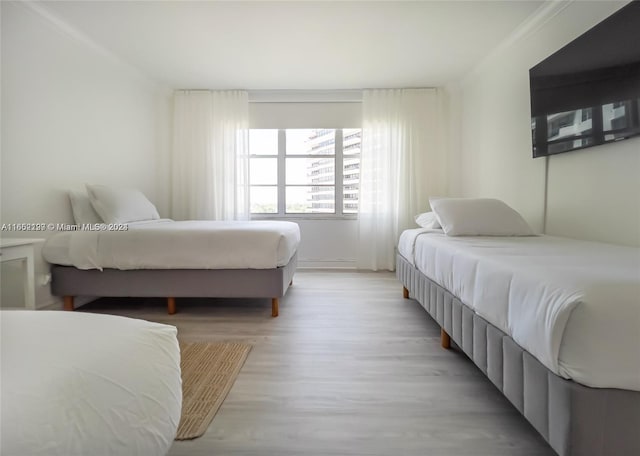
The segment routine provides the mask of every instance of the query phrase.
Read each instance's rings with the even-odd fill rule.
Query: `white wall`
[[[72,222],[72,216],[66,193],[68,189],[81,189],[86,182],[138,187],[157,205],[162,216],[168,208],[168,165],[170,122],[170,93],[73,31],[19,2],[2,2],[2,36],[1,63],[2,88],[1,223],[39,222]],[[47,286],[39,286],[37,290],[38,306],[45,306],[51,301]],[[46,237],[52,233],[19,233],[23,237]],[[46,264],[42,260],[37,264],[39,276],[47,272]],[[14,281],[2,280],[3,290]],[[19,234],[3,232],[2,237],[11,237]]]
[[[249,111],[251,128],[359,128],[362,124],[362,107],[361,102],[251,102]]]
[[[543,5],[546,11],[518,30],[520,34],[499,48],[460,82],[447,87],[453,100],[460,100],[451,106],[457,110],[452,119],[452,133],[461,137],[458,144],[452,139],[453,154],[450,162],[458,164],[451,190],[452,194],[464,196],[480,196],[501,198],[520,211],[536,230],[543,231],[545,204],[547,209],[547,232],[551,234],[640,246],[640,193],[638,185],[638,139],[560,155],[549,158],[548,187],[545,178],[545,159],[532,159],[531,145],[528,70],[533,66],[623,6],[627,2],[581,2],[575,1]],[[616,229],[603,229],[602,223],[615,218]]]
[[[546,232],[552,235],[569,236],[584,239],[596,240],[623,245],[640,246],[640,136],[617,143],[561,154],[550,157],[548,185],[547,224]]]
[[[326,268],[356,268],[356,250],[358,235],[358,225],[356,219],[344,220],[300,220],[292,219],[300,226],[301,236],[301,242],[298,252],[299,267]]]

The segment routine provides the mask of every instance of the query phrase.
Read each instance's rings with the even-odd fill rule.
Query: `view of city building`
[[[356,214],[358,209],[361,133],[361,129],[289,129],[284,132],[285,142],[285,150],[284,157],[278,157],[278,130],[252,130],[250,146],[251,160],[251,213],[278,214],[278,186],[284,186],[284,214]],[[284,158],[285,177],[279,179],[277,161]],[[336,166],[342,162],[341,168]]]
[[[359,186],[360,180],[360,158],[362,133],[361,129],[344,129],[343,135],[343,213],[358,213]]]
[[[314,213],[335,213],[335,180],[336,176],[335,157],[335,130],[331,129],[320,129],[318,130],[310,130],[306,144],[309,155],[315,155],[319,157],[309,161],[308,167],[306,171],[308,180],[312,185],[307,194],[307,212]]]
[[[336,131],[332,129],[309,130],[307,144],[307,154],[319,157],[310,161],[307,170],[307,177],[312,186],[307,195],[306,213],[336,213],[336,185],[341,185],[335,181],[339,177],[336,172],[336,150],[335,137]],[[358,212],[358,201],[360,166],[361,129],[343,129],[342,162],[342,188],[343,202],[342,212],[346,214]]]

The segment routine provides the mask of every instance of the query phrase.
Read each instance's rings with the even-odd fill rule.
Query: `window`
[[[287,216],[329,216],[338,217],[357,213],[359,184],[361,129],[251,129],[250,134],[250,183],[251,213],[256,214]]]

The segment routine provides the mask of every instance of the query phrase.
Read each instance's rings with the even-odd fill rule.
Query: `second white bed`
[[[272,269],[286,265],[295,253],[300,242],[300,232],[297,224],[283,221],[182,221],[178,222],[166,219],[146,222],[130,223],[127,231],[78,231],[57,233],[48,240],[43,248],[43,256],[49,263],[75,267],[83,270],[109,268],[124,270],[143,269]]]
[[[399,243],[399,252],[429,278],[448,290],[478,314],[510,336],[554,373],[587,386],[618,388],[640,391],[640,270],[640,249],[547,236],[519,237],[447,237],[441,231],[418,229],[404,232]]]

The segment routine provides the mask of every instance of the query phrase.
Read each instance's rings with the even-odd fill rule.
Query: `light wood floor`
[[[175,442],[169,455],[318,455],[523,456],[551,456],[555,454],[539,435],[465,356],[456,350],[445,351],[439,347],[439,328],[416,301],[402,299],[402,288],[392,273],[366,273],[331,271],[297,271],[293,286],[281,302],[279,318],[270,318],[270,300],[177,300],[178,313],[169,317],[163,300],[101,300],[83,307],[82,311],[111,313],[173,324],[178,327],[179,337],[187,341],[240,340],[253,344],[253,348],[236,382],[205,435],[192,441]]]

